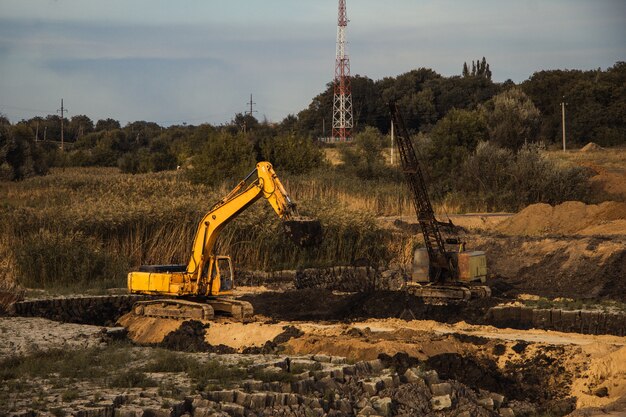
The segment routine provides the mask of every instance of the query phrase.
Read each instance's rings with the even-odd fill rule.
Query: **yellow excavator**
[[[199,223],[193,243],[191,256],[187,264],[179,265],[153,265],[141,266],[138,271],[128,273],[128,288],[131,293],[159,296],[153,300],[141,301],[132,306],[134,315],[169,318],[212,320],[217,312],[242,321],[249,319],[254,313],[250,303],[232,298],[235,282],[232,261],[229,256],[215,255],[214,250],[221,231],[227,224],[260,198],[265,198],[270,204],[283,223],[286,232],[299,246],[307,246],[319,243],[321,236],[321,226],[319,221],[299,216],[293,203],[269,162],[259,162],[254,170],[243,179],[231,192],[219,201],[207,212]]]

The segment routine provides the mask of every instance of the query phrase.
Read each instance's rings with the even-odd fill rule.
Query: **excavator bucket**
[[[321,242],[323,234],[321,224],[319,220],[305,217],[300,217],[284,221],[285,234],[298,245],[302,247],[308,247],[317,245]]]

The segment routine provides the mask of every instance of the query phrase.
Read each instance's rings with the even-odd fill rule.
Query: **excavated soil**
[[[497,298],[492,298],[465,303],[442,305],[425,304],[422,300],[403,291],[376,291],[356,293],[339,293],[321,289],[305,289],[294,291],[257,293],[243,296],[243,300],[250,302],[254,305],[256,314],[277,320],[294,321],[354,321],[371,318],[386,318],[431,319],[446,323],[452,323],[460,321],[475,322],[484,322],[484,317],[488,309],[498,303]]]
[[[498,236],[480,236],[476,235],[471,237],[472,247],[486,252],[489,271],[499,277],[493,281],[497,290],[509,297],[524,293],[528,293],[550,298],[565,297],[576,299],[612,300],[626,302],[626,254],[626,237],[618,236],[612,238],[602,237],[585,237],[575,238],[563,236],[544,237]]]
[[[542,203],[530,205],[517,214],[503,221],[496,227],[497,231],[507,235],[531,236],[546,235],[626,235],[626,203],[609,201],[596,205],[589,205],[576,201],[570,201],[554,206]]]

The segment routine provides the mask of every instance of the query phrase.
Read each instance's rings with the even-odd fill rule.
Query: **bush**
[[[516,211],[530,204],[541,202],[554,205],[569,200],[587,201],[589,197],[589,172],[582,167],[561,166],[541,155],[542,147],[538,145],[525,145],[516,153],[510,150],[501,148],[491,142],[481,142],[473,153],[464,164],[458,182],[458,190],[463,196],[463,204],[466,209],[493,211],[503,210]]]
[[[296,137],[292,135],[280,135],[261,140],[260,146],[263,159],[271,162],[275,169],[280,172],[287,172],[293,174],[305,174],[321,164],[323,157],[322,153],[319,147],[314,144],[312,140]]]
[[[430,140],[423,148],[426,163],[421,164],[431,179],[430,189],[434,189],[443,194],[452,191],[460,170],[465,160],[474,150],[479,142],[488,139],[487,127],[482,112],[474,111],[451,109],[433,128],[429,136]]]
[[[210,185],[217,185],[226,180],[234,184],[241,180],[248,173],[255,167],[256,163],[253,146],[242,133],[233,135],[223,132],[215,136],[210,138],[197,156],[193,158],[192,165],[187,171],[187,178],[194,183],[202,183]]]
[[[34,140],[34,134],[31,128],[24,124],[19,124],[13,127],[5,125],[0,127],[0,180],[20,180],[37,175],[45,175],[48,171],[48,165],[43,151]]]
[[[537,140],[541,121],[539,111],[527,95],[520,89],[515,87],[497,95],[487,102],[484,108],[489,132],[490,140],[502,147],[517,150],[527,143],[532,143]]]
[[[364,131],[359,133],[354,136],[354,140],[352,144],[346,144],[340,147],[340,154],[342,162],[342,169],[363,179],[374,179],[392,176],[395,171],[386,165],[382,152],[384,147],[384,138],[376,128],[366,127]]]

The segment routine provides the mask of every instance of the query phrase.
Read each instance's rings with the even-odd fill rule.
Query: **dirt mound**
[[[588,152],[601,151],[605,149],[593,142],[590,142],[578,151],[583,152]]]
[[[605,235],[626,234],[626,202],[606,202],[596,205],[587,205],[581,202],[569,201],[556,206],[542,203],[530,205],[517,214],[499,224],[495,230],[508,235],[518,235],[527,236],[547,234],[566,235]]]
[[[606,354],[596,354],[580,377],[573,382],[572,391],[578,398],[578,407],[601,407],[607,405],[621,397],[626,397],[626,346]],[[598,396],[599,390],[604,390],[606,395]]]
[[[623,278],[626,274],[626,238],[619,236],[611,237],[551,237],[547,238],[514,236],[506,237],[492,237],[486,238],[476,238],[471,247],[486,251],[490,272],[499,276],[495,286],[509,297],[522,293],[527,293],[551,298],[558,297],[567,297],[577,299],[593,299],[606,298],[626,303],[626,282]]]
[[[209,345],[205,342],[204,337],[208,324],[205,325],[199,321],[191,320],[184,322],[175,330],[166,335],[163,340],[159,345],[162,347],[173,350],[194,352],[209,351]]]

